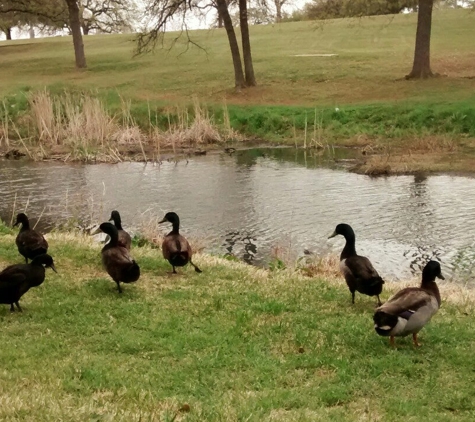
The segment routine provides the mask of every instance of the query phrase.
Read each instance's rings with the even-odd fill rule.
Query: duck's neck
[[[116,216],[113,218],[114,222],[115,225],[118,230],[123,230],[121,223],[121,218],[118,216]]]
[[[349,258],[349,257],[357,255],[356,253],[355,246],[355,237],[354,233],[349,233],[345,235],[346,243],[344,248],[341,254],[340,259],[341,260]]]
[[[175,234],[179,234],[179,227],[180,223],[179,220],[172,222],[172,232],[170,233]]]
[[[423,289],[435,297],[440,307],[441,303],[441,298],[439,290],[436,282],[434,277],[429,278],[425,278],[423,277],[421,285],[422,290]]]
[[[108,244],[111,246],[117,246],[118,244],[118,231],[116,230],[111,230],[110,233],[106,233],[110,236],[110,241]]]
[[[20,231],[23,231],[30,230],[30,228],[29,219],[28,221],[27,219],[22,221]]]

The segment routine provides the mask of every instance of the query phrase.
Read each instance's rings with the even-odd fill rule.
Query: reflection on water
[[[475,207],[475,179],[443,175],[426,177],[422,175],[376,178],[348,173],[335,165],[351,158],[352,151],[345,149],[306,152],[302,150],[277,148],[239,151],[234,154],[214,154],[177,163],[165,162],[161,165],[134,163],[87,165],[68,165],[57,163],[31,163],[12,161],[0,161],[0,216],[9,222],[14,210],[26,210],[32,218],[42,215],[40,225],[46,228],[72,217],[87,222],[108,219],[111,209],[120,209],[125,227],[137,225],[146,211],[160,217],[167,211],[174,210],[180,215],[184,234],[210,239],[210,251],[236,255],[253,264],[266,263],[273,247],[283,242],[301,254],[305,248],[320,254],[342,250],[343,238],[326,239],[338,222],[350,223],[356,231],[358,252],[368,256],[382,275],[388,277],[404,277],[412,273],[418,273],[427,260],[432,258],[441,261],[447,272],[473,249],[473,238],[468,223]]]

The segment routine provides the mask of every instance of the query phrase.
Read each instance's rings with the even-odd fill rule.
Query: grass
[[[101,35],[85,37],[88,71],[74,71],[71,39],[67,37],[0,42],[0,97],[4,98],[0,111],[0,147],[19,136],[25,139],[39,136],[32,124],[30,97],[46,88],[53,96],[85,94],[100,101],[96,109],[105,110],[112,116],[122,116],[125,103],[128,116],[124,138],[156,137],[157,129],[169,135],[190,116],[194,116],[197,100],[204,115],[220,127],[249,137],[294,144],[297,137],[299,146],[336,144],[390,149],[397,162],[389,164],[389,173],[422,170],[470,170],[473,166],[475,127],[475,52],[472,41],[475,37],[475,13],[464,10],[437,10],[434,15],[432,42],[432,68],[445,77],[421,81],[406,81],[403,77],[411,69],[416,23],[416,14],[253,26],[251,32],[254,61],[259,86],[236,93],[233,89],[232,65],[224,29],[191,31],[191,37],[207,51],[192,46],[186,51],[184,40],[179,41],[172,50],[168,51],[173,35],[153,54],[133,58],[134,45],[133,35]],[[444,137],[458,146],[457,151],[435,155],[429,149],[419,158],[411,152],[412,144],[428,137]],[[335,53],[335,57],[295,57],[295,54]],[[359,171],[371,172],[380,164],[364,161]],[[150,158],[151,153],[140,146],[138,156]],[[194,135],[195,131],[188,126],[189,132],[178,134],[179,139]],[[207,127],[205,135],[215,137],[217,128]],[[153,140],[154,154],[160,147]],[[384,155],[375,161],[385,161]]]
[[[450,293],[450,286],[443,290],[443,307],[421,334],[422,348],[414,350],[409,339],[399,339],[397,351],[389,348],[387,341],[374,333],[371,317],[375,300],[358,296],[356,305],[350,306],[350,294],[338,279],[321,276],[306,277],[295,271],[269,271],[203,254],[195,258],[204,271],[201,276],[186,268],[177,278],[166,275],[169,268],[156,248],[134,248],[133,254],[142,267],[142,277],[135,285],[126,285],[120,297],[100,266],[100,246],[77,234],[51,233],[48,240],[59,274],[49,272],[43,285],[28,292],[21,301],[25,312],[9,314],[8,306],[0,307],[1,334],[0,419],[14,421],[66,420],[71,421],[223,421],[303,421],[406,420],[471,421],[475,415],[473,352],[475,328],[472,316],[474,297],[470,292]],[[0,224],[0,265],[22,261],[14,246],[15,232]],[[384,297],[397,286],[390,285]]]

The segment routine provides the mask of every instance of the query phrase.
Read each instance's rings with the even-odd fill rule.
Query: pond
[[[113,208],[121,212],[124,227],[132,231],[152,216],[161,217],[171,209],[180,215],[183,233],[193,239],[206,239],[207,250],[214,253],[231,253],[252,264],[266,265],[276,247],[302,257],[305,248],[320,255],[341,250],[344,238],[327,239],[339,222],[351,223],[356,233],[358,253],[368,256],[382,276],[394,279],[403,278],[419,272],[427,260],[433,258],[441,262],[446,275],[454,274],[458,278],[471,273],[471,262],[475,255],[474,240],[470,225],[475,206],[475,178],[448,175],[372,177],[350,173],[342,167],[353,152],[344,149],[310,152],[288,148],[239,150],[235,154],[217,153],[158,164],[130,163],[86,165],[52,162],[0,161],[0,217],[10,223],[13,213],[25,210],[34,223],[40,216],[39,227],[46,230],[71,218],[87,223],[105,221]]]

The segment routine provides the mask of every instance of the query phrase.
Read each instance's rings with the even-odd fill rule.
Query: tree
[[[47,1],[37,0],[2,0],[0,3],[0,15],[11,13],[19,13],[27,15],[41,22],[47,22],[52,24],[56,24],[62,20],[61,16],[67,11],[68,15],[69,25],[71,29],[75,54],[76,66],[79,69],[86,68],[86,60],[85,56],[81,30],[78,0],[51,0]]]
[[[9,12],[11,13],[7,13],[0,15],[0,31],[5,33],[7,41],[12,39],[12,28],[18,25],[19,20],[17,14],[14,12]]]
[[[137,55],[153,50],[159,41],[163,41],[167,27],[170,23],[179,21],[181,24],[181,32],[174,42],[184,33],[187,38],[187,45],[192,44],[201,48],[190,38],[188,30],[186,18],[195,12],[206,13],[213,7],[217,8],[219,15],[223,22],[227,35],[233,62],[235,81],[235,88],[239,90],[248,86],[252,86],[256,85],[256,80],[254,74],[250,44],[250,39],[247,18],[247,2],[244,0],[239,0],[241,34],[243,49],[244,64],[246,77],[244,76],[242,62],[236,35],[230,14],[228,8],[228,0],[214,0],[214,3],[209,3],[204,0],[149,0],[146,10],[146,15],[151,17],[152,21],[148,29],[139,34],[137,41]]]
[[[352,17],[371,16],[389,14],[396,14],[408,8],[414,8],[417,4],[417,0],[313,0],[312,2],[305,5],[304,10],[305,14],[311,19],[326,19]]]
[[[85,69],[87,66],[83,40],[81,30],[80,8],[77,0],[65,0],[68,9],[69,23],[73,40],[74,47],[76,68],[81,69]]]
[[[414,58],[412,71],[406,76],[406,79],[427,78],[434,76],[431,70],[430,61],[430,45],[431,35],[432,13],[434,0],[419,0],[418,5],[418,12],[416,36]]]
[[[81,12],[81,24],[84,35],[88,35],[93,30],[104,33],[109,33],[131,31],[134,25],[133,23],[137,7],[134,1],[130,0],[80,0],[79,4]]]
[[[253,67],[249,34],[248,20],[247,9],[247,0],[239,0],[240,22],[243,53],[244,63],[245,76],[246,86],[256,86],[256,81]]]

